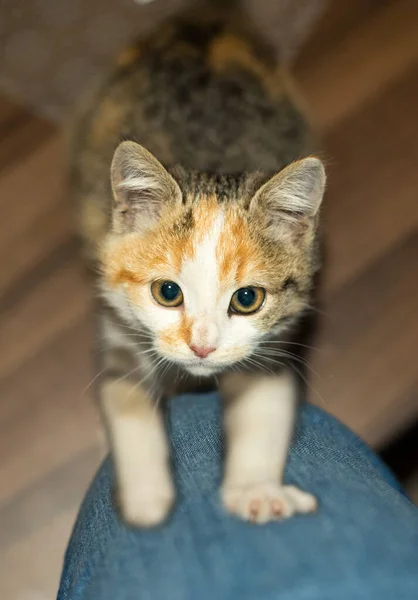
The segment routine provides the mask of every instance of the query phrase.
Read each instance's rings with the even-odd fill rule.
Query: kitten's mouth
[[[188,358],[172,354],[167,355],[167,353],[160,350],[161,357],[168,359],[173,364],[178,367],[180,367],[189,374],[200,377],[205,376],[209,377],[221,373],[234,365],[241,362],[244,357],[239,357],[232,360],[223,360],[221,359],[216,361],[211,358],[198,358],[192,357]]]

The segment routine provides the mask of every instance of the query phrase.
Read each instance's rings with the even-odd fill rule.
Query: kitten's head
[[[155,352],[196,375],[210,375],[249,357],[262,339],[296,319],[307,306],[316,265],[315,236],[318,210],[324,193],[325,175],[321,160],[312,157],[293,163],[266,181],[255,175],[235,177],[176,173],[170,174],[151,154],[134,142],[123,142],[115,152],[111,172],[114,197],[112,228],[104,244],[101,256],[104,292],[107,299],[132,326],[149,331]]]

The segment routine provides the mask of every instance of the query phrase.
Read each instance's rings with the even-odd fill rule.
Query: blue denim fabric
[[[112,475],[110,462],[106,461],[98,473],[83,504],[67,551],[58,600],[359,600],[363,599],[394,600],[418,598],[418,509],[402,494],[393,478],[380,461],[346,428],[317,408],[306,406],[302,409],[288,464],[286,480],[316,494],[320,503],[319,513],[261,526],[242,522],[226,514],[220,503],[218,492],[221,475],[221,439],[219,405],[217,395],[176,397],[170,408],[168,419],[178,497],[175,511],[166,524],[153,530],[133,531],[121,524],[113,512],[111,499]]]

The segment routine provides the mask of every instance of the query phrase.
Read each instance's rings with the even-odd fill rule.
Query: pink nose
[[[194,345],[189,346],[194,353],[194,354],[200,358],[205,358],[211,353],[215,351],[217,349],[214,347],[201,347]]]

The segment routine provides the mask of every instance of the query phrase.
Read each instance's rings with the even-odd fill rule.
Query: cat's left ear
[[[114,154],[111,167],[111,181],[114,198],[113,217],[114,228],[119,233],[126,233],[132,231],[142,232],[155,225],[166,206],[173,206],[182,201],[182,193],[177,183],[158,160],[142,146],[132,141],[124,141],[117,148]]]
[[[307,225],[312,222],[318,211],[324,195],[326,179],[325,170],[322,162],[317,157],[309,157],[292,163],[270,179],[258,190],[252,199],[249,208],[250,212],[263,219],[269,235],[274,237],[288,233],[293,234],[303,232]]]

